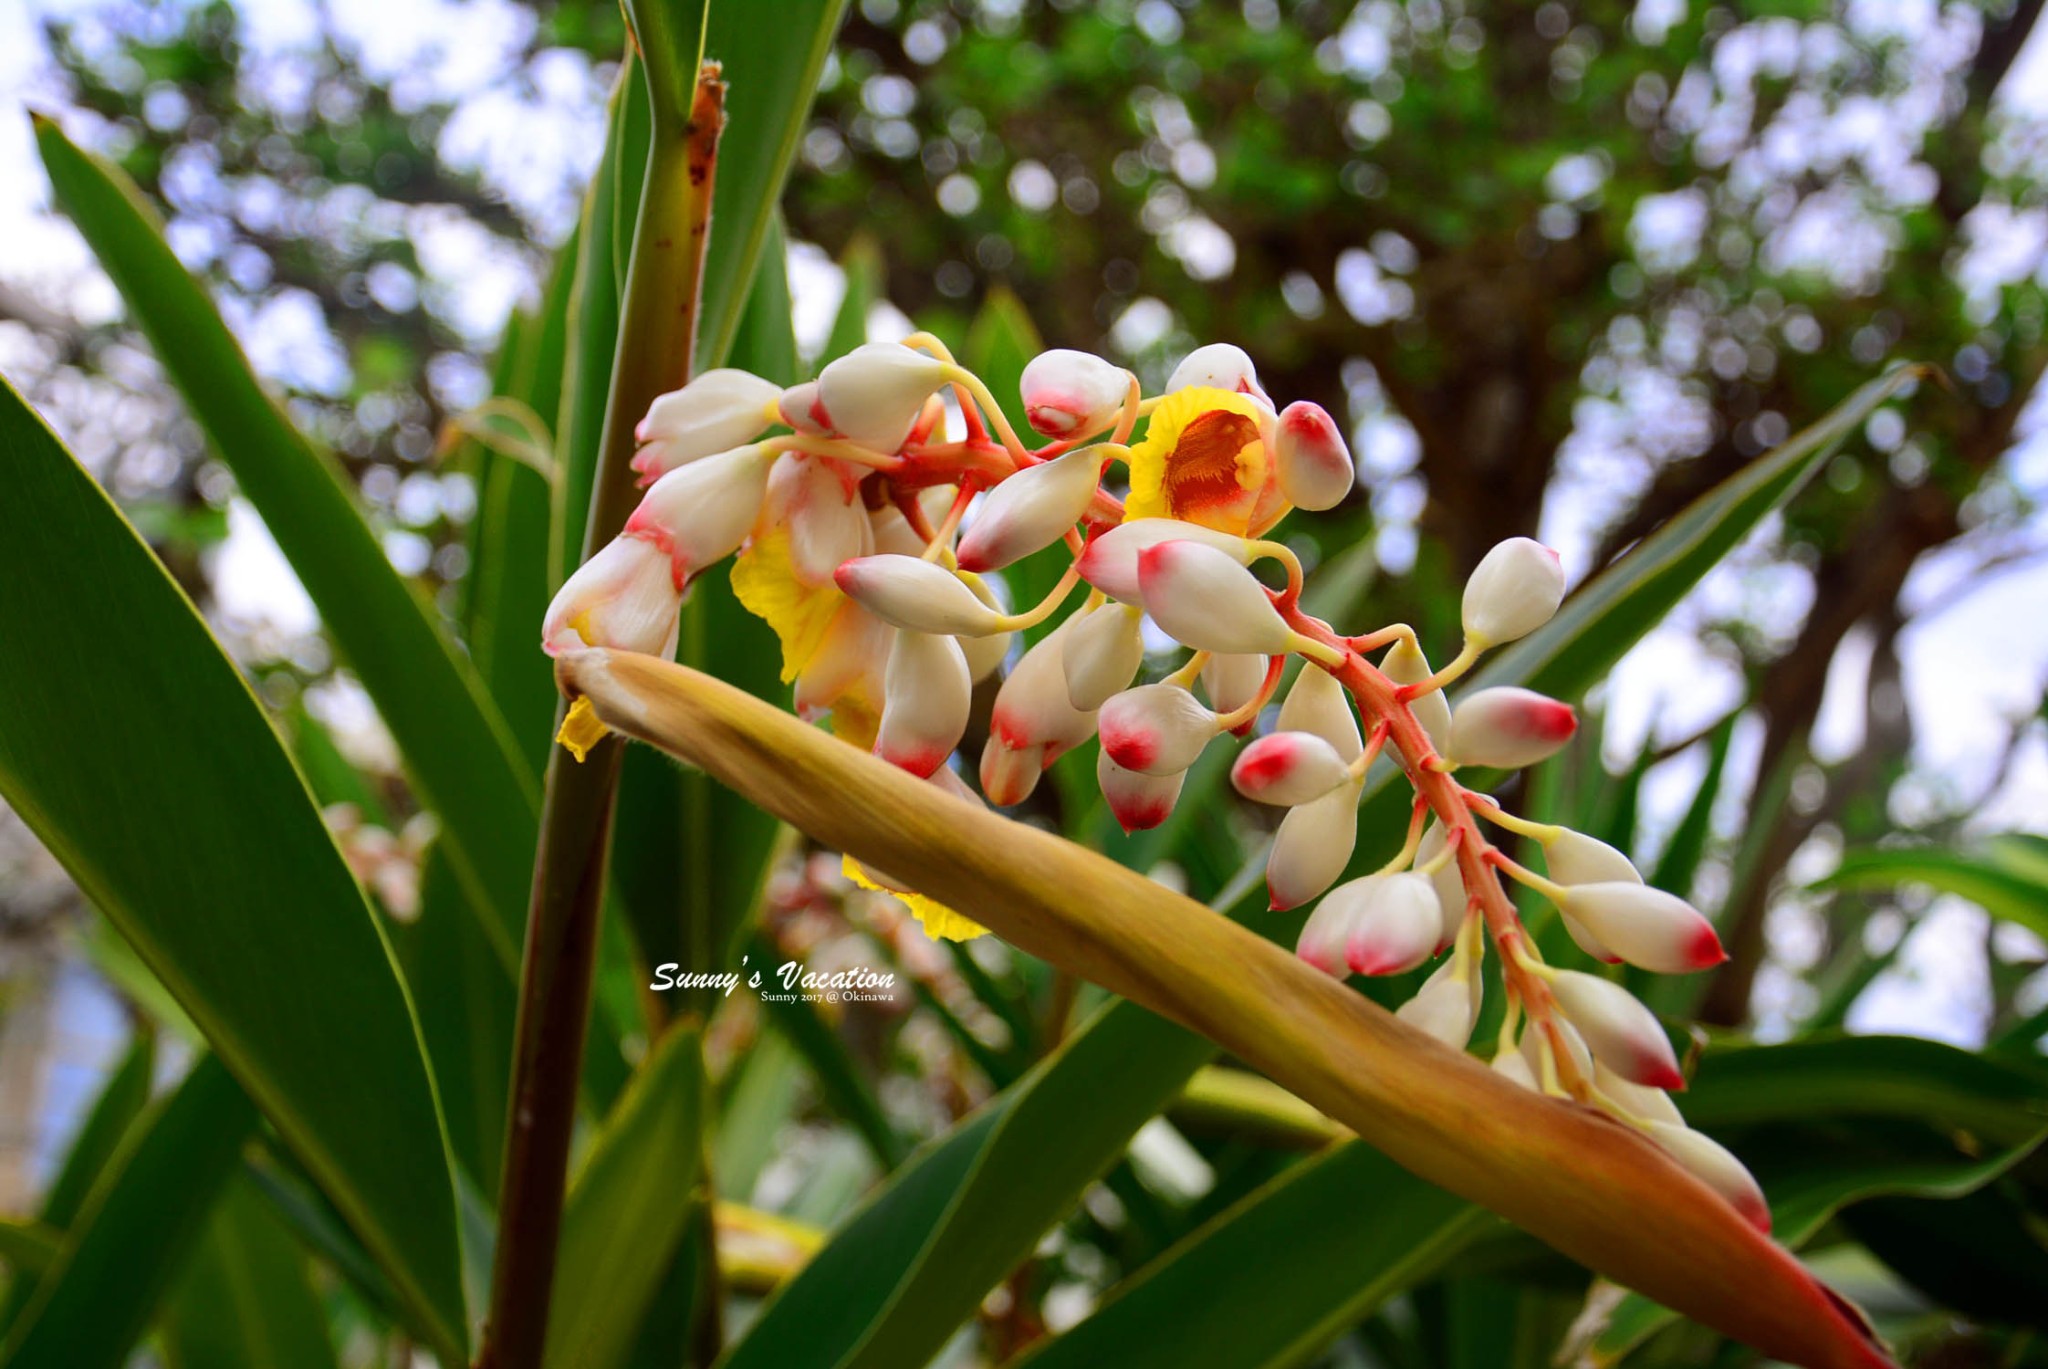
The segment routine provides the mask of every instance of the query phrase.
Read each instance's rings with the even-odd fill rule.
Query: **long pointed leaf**
[[[814,837],[974,914],[1010,942],[1200,1032],[1354,1130],[1408,1170],[1503,1215],[1581,1262],[1778,1357],[1813,1366],[1874,1366],[1889,1362],[1858,1323],[1794,1261],[1647,1141],[1599,1116],[1520,1088],[1463,1054],[1450,1051],[1268,942],[1133,872],[1067,842],[955,798],[704,675],[650,657],[594,650],[563,659],[566,686],[589,697],[606,724],[690,760]]]
[[[246,1175],[232,1176],[170,1298],[161,1336],[164,1361],[169,1369],[332,1369],[336,1362],[322,1305],[311,1281],[307,1255]]]

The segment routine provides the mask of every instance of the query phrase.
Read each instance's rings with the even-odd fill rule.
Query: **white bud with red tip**
[[[1138,687],[1113,696],[1100,710],[1099,725],[1103,747],[1122,767],[1154,775],[1169,774],[1188,769],[1219,730],[1217,715],[1199,703],[1187,689],[1167,681]]]
[[[985,745],[979,767],[979,775],[984,793],[991,804],[1006,807],[1022,802],[1033,792],[1045,767],[1043,745],[1021,747],[1010,746],[1000,735],[992,734]]]
[[[980,636],[1003,631],[1002,615],[982,601],[969,586],[950,570],[915,556],[887,553],[847,560],[834,572],[838,588],[884,621],[902,629],[930,634]]]
[[[1659,889],[1635,883],[1616,881],[1566,887],[1558,906],[1577,920],[1603,945],[1630,964],[1659,973],[1687,973],[1718,965],[1727,958],[1712,924],[1686,901]]]
[[[627,522],[625,531],[654,542],[669,553],[678,576],[684,580],[737,550],[757,521],[766,497],[772,454],[760,443],[705,457],[671,471],[652,484]]]
[[[851,441],[876,451],[893,452],[902,446],[922,416],[928,399],[949,380],[950,366],[936,358],[896,342],[864,344],[827,365],[819,376],[820,397],[833,429]]]
[[[1396,1009],[1396,1017],[1456,1050],[1464,1051],[1476,1023],[1481,1003],[1482,985],[1478,975],[1455,955],[1427,979],[1416,995]]]
[[[1080,521],[1098,491],[1102,459],[1097,449],[1085,448],[1021,470],[996,485],[984,497],[973,522],[959,544],[957,555],[961,568],[976,571],[999,569],[1058,541]]]
[[[1497,687],[1480,690],[1462,699],[1453,712],[1448,743],[1448,758],[1462,764],[1515,770],[1542,761],[1560,750],[1576,732],[1577,718],[1572,706],[1519,687]]]
[[[622,536],[607,544],[570,576],[551,602],[543,622],[543,650],[551,656],[591,646],[666,656],[673,650],[682,595],[669,555],[652,542],[635,536]]]
[[[1441,754],[1447,750],[1451,727],[1451,710],[1440,688],[1410,700],[1408,706],[1436,750]],[[1402,685],[1420,684],[1430,678],[1433,672],[1426,655],[1403,639],[1395,643],[1383,656],[1379,667],[1394,683]]]
[[[751,373],[731,368],[719,368],[702,373],[680,389],[657,397],[634,431],[641,446],[629,464],[648,483],[681,466],[756,439],[774,421],[781,388]]]
[[[1250,571],[1228,553],[1199,542],[1175,539],[1157,544],[1139,555],[1140,594],[1147,611],[1167,634],[1196,649],[1224,653],[1278,654],[1287,651],[1294,636],[1275,608],[1265,588]]]
[[[1469,898],[1457,861],[1453,857],[1428,876],[1438,898],[1441,919],[1439,950],[1454,943],[1468,908]],[[1418,845],[1414,864],[1418,867],[1431,862],[1444,851],[1448,841],[1447,834],[1440,823],[1432,821],[1425,831]]]
[[[1267,859],[1266,872],[1270,906],[1275,909],[1291,909],[1319,896],[1344,873],[1355,845],[1357,826],[1357,805],[1363,782],[1352,780],[1313,800],[1290,808],[1278,827]]]
[[[1076,566],[1083,579],[1112,598],[1130,604],[1140,603],[1139,556],[1145,551],[1169,539],[1200,542],[1224,552],[1242,566],[1252,558],[1246,539],[1199,525],[1167,518],[1144,518],[1121,524],[1091,538]]]
[[[1120,767],[1104,749],[1098,752],[1097,769],[1098,784],[1112,813],[1126,833],[1155,828],[1166,820],[1178,800],[1186,775],[1185,770],[1163,775],[1149,775]]]
[[[1095,355],[1070,349],[1055,349],[1040,354],[1025,366],[1019,387],[1029,425],[1038,432],[1056,438],[1092,433],[1110,425],[1123,405],[1133,382],[1128,372]]]
[[[1767,1199],[1749,1171],[1732,1153],[1708,1136],[1680,1125],[1666,1122],[1652,1122],[1647,1125],[1651,1136],[1671,1157],[1730,1204],[1751,1226],[1768,1235],[1773,1221]]]
[[[1274,457],[1274,473],[1282,495],[1292,504],[1307,510],[1324,510],[1336,506],[1350,493],[1356,478],[1347,443],[1332,417],[1320,406],[1307,401],[1296,401],[1280,412]]]
[[[1549,983],[1558,1003],[1587,1043],[1594,1057],[1631,1082],[1666,1090],[1684,1088],[1685,1080],[1669,1041],[1653,1013],[1623,987],[1597,976],[1567,970],[1555,972]]]
[[[1063,647],[1063,664],[1070,702],[1078,710],[1093,712],[1111,697],[1129,686],[1143,662],[1142,613],[1137,607],[1111,602],[1102,604],[1072,622]]]
[[[1462,602],[1462,627],[1468,643],[1484,647],[1515,641],[1547,623],[1557,611],[1565,592],[1565,576],[1557,552],[1527,537],[1506,539],[1491,549],[1467,581]]]
[[[818,436],[828,435],[833,431],[829,417],[824,408],[819,382],[812,379],[784,391],[777,403],[777,416],[781,422],[800,433]]]
[[[1571,885],[1610,882],[1642,883],[1642,877],[1627,856],[1609,844],[1570,829],[1560,829],[1558,835],[1545,841],[1544,848],[1549,877],[1558,884]],[[1562,921],[1575,943],[1590,956],[1607,963],[1618,963],[1620,959],[1571,914],[1562,913]]]
[[[1349,770],[1334,748],[1320,737],[1308,732],[1280,731],[1254,741],[1237,755],[1230,774],[1234,787],[1248,799],[1270,805],[1292,807],[1324,796],[1350,778]]]
[[[869,700],[871,704],[883,698],[886,685],[886,666],[897,631],[854,602],[846,601],[839,605],[819,644],[795,680],[794,709],[805,721],[815,721],[827,714],[841,699],[851,695]]]
[[[899,630],[887,661],[884,704],[874,754],[920,777],[927,777],[947,761],[966,730],[972,689],[967,663],[958,642],[951,637]]]
[[[1597,1090],[1632,1116],[1640,1120],[1665,1122],[1684,1125],[1683,1116],[1664,1090],[1632,1082],[1596,1059],[1593,1071],[1593,1083]]]
[[[1314,965],[1340,977],[1345,969],[1368,976],[1399,973],[1423,963],[1434,952],[1438,919],[1434,893],[1422,877],[1405,874],[1369,876],[1342,884],[1325,896],[1305,925],[1297,944],[1297,955]]]
[[[990,720],[991,733],[1015,750],[1041,748],[1041,764],[1048,765],[1095,734],[1096,713],[1073,707],[1067,686],[1064,654],[1076,621],[1069,619],[1026,651],[996,693]]]
[[[1261,692],[1268,669],[1268,658],[1262,655],[1250,654],[1213,653],[1201,669],[1199,677],[1210,706],[1221,714],[1233,712],[1249,704]],[[1239,729],[1247,733],[1255,721],[1248,719]]]
[[[867,553],[873,543],[869,516],[858,494],[858,484],[836,463],[826,458],[789,455],[776,460],[771,471],[766,504],[769,522],[787,529],[791,567],[798,582],[811,588],[831,584],[838,565]]]
[[[1185,357],[1172,373],[1166,385],[1168,393],[1191,387],[1209,387],[1253,395],[1263,400],[1267,398],[1258,381],[1252,359],[1244,350],[1231,344],[1216,343],[1199,347]]]
[[[1362,753],[1363,743],[1349,695],[1333,675],[1311,663],[1305,663],[1283,701],[1278,718],[1278,730],[1310,732],[1320,737],[1334,748],[1341,759],[1348,764]]]

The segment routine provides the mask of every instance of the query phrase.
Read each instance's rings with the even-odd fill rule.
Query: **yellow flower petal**
[[[792,683],[817,651],[844,596],[835,586],[810,587],[797,580],[791,564],[788,530],[772,524],[761,531],[737,557],[730,572],[733,591],[743,606],[770,625],[780,639],[783,655],[781,682]]]
[[[557,733],[556,740],[568,750],[579,764],[584,761],[589,750],[610,733],[608,728],[598,717],[595,707],[587,696],[579,696],[574,700]]]
[[[1260,494],[1270,479],[1270,460],[1261,434],[1269,416],[1263,406],[1247,395],[1210,387],[1191,387],[1168,394],[1152,411],[1144,439],[1132,447],[1128,461],[1131,484],[1125,518],[1170,517],[1241,535],[1247,532]]]
[[[842,856],[842,869],[847,878],[863,889],[887,893],[902,901],[919,921],[928,935],[938,940],[963,941],[984,935],[987,929],[949,908],[920,894],[904,892],[889,888],[877,882],[850,856]]]

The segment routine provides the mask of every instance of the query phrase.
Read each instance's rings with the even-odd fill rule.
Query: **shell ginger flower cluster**
[[[1314,905],[1299,936],[1298,956],[1334,976],[1401,974],[1440,961],[1397,1016],[1455,1049],[1465,1049],[1479,1019],[1487,948],[1497,955],[1505,1007],[1491,1065],[1517,1084],[1593,1105],[1642,1130],[1759,1225],[1769,1224],[1762,1196],[1738,1160],[1685,1124],[1667,1094],[1685,1081],[1656,1017],[1610,977],[1545,963],[1500,882],[1513,879],[1554,904],[1577,946],[1592,960],[1684,974],[1724,958],[1712,925],[1682,899],[1647,886],[1624,854],[1584,834],[1519,818],[1459,780],[1460,772],[1518,770],[1556,753],[1577,727],[1571,706],[1516,687],[1466,691],[1453,709],[1442,692],[1488,649],[1531,634],[1555,614],[1567,586],[1556,554],[1525,538],[1495,546],[1464,587],[1461,650],[1437,669],[1404,623],[1350,636],[1303,610],[1299,560],[1270,534],[1292,508],[1329,509],[1353,489],[1353,465],[1339,425],[1311,401],[1275,406],[1241,349],[1212,344],[1187,356],[1159,395],[1146,396],[1132,373],[1082,351],[1049,350],[1023,371],[1021,406],[1042,444],[1026,446],[984,383],[929,335],[859,347],[792,389],[734,370],[709,371],[655,402],[637,431],[645,497],[620,536],[571,576],[546,614],[543,645],[551,654],[591,646],[669,655],[690,581],[729,555],[737,598],[777,631],[796,710],[879,757],[975,803],[1021,804],[1058,757],[1099,738],[1096,773],[1107,804],[1127,830],[1157,826],[1173,811],[1190,766],[1221,737],[1254,733],[1277,696],[1275,724],[1236,755],[1230,778],[1245,798],[1285,809],[1266,864],[1273,907]],[[1405,842],[1379,871],[1347,880],[1368,773],[1382,757],[1415,791]],[[1064,546],[1065,573],[1038,603],[1012,605],[1001,573],[1028,555]],[[973,687],[1001,672],[974,788],[951,764],[969,728]],[[902,889],[931,934],[959,938],[982,930],[961,915]],[[1146,619],[1191,654],[1150,680]],[[1543,874],[1516,862],[1488,836],[1511,831],[1542,849]],[[849,874],[874,887],[891,881],[848,861]],[[1021,652],[1019,634],[1063,615]],[[1290,687],[1280,690],[1290,656],[1303,658]]]

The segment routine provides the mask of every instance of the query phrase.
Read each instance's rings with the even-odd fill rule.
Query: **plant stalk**
[[[579,765],[559,746],[551,751],[524,951],[491,1297],[475,1369],[538,1369],[542,1362],[590,1001],[611,823],[624,745],[607,737]],[[694,352],[724,89],[716,63],[703,63],[684,117],[663,96],[661,74],[648,67],[655,112],[646,180],[635,226],[616,356],[582,553],[585,560],[619,533],[639,498],[629,465],[637,420],[660,393],[688,381]]]

